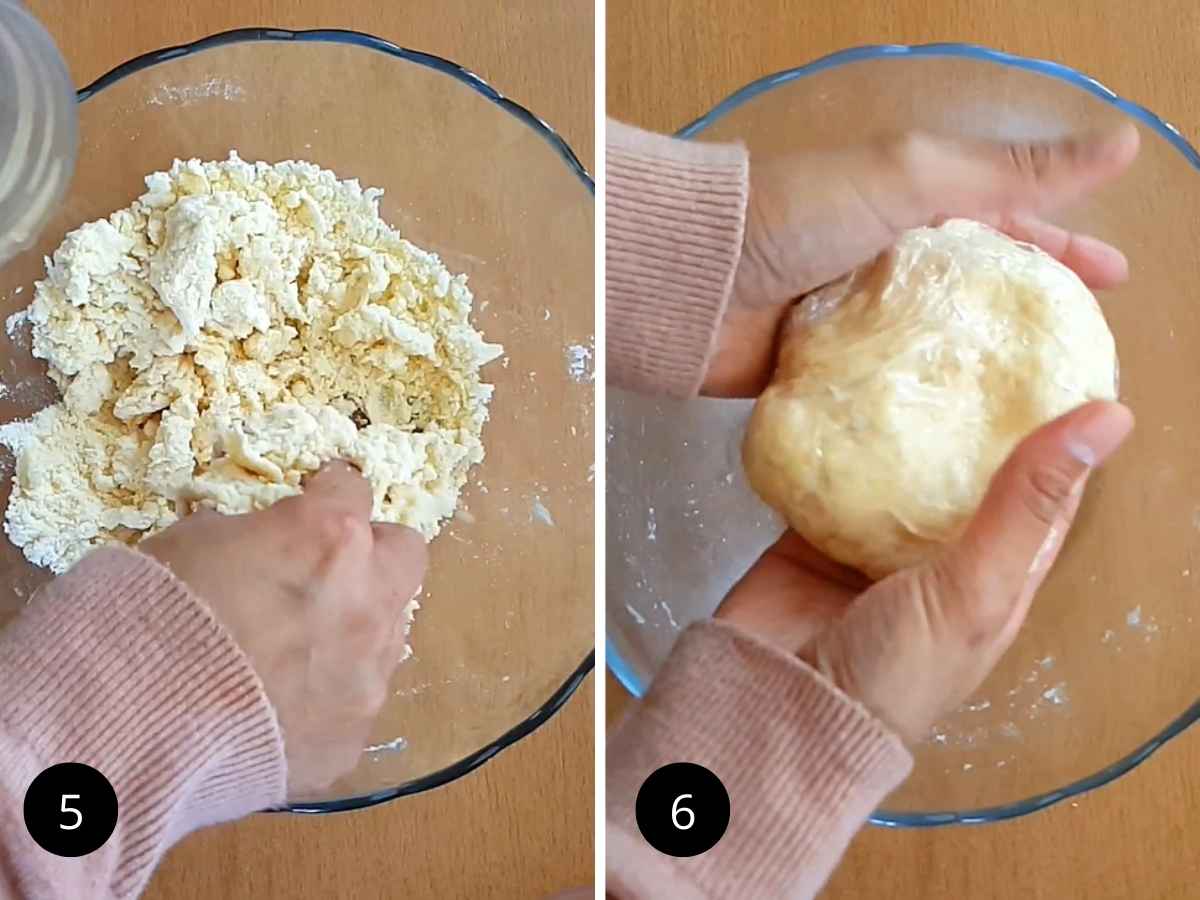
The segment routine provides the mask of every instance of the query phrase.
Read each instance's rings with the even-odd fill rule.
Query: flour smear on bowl
[[[330,458],[347,459],[361,470],[374,489],[373,520],[410,525],[431,539],[454,511],[469,468],[484,457],[480,437],[493,387],[480,381],[480,367],[502,353],[470,324],[472,297],[465,274],[452,275],[437,257],[405,240],[378,215],[379,191],[306,162],[248,163],[233,153],[223,162],[180,161],[145,178],[147,190],[129,207],[70,232],[50,259],[26,312],[34,356],[45,360],[63,397],[28,420],[0,427],[0,440],[17,458],[4,529],[32,563],[61,573],[93,547],[113,542],[132,543],[173,523],[189,504],[203,504],[229,514],[249,512],[301,491],[301,479]]]

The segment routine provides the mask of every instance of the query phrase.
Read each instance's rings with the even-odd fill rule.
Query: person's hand
[[[1133,427],[1132,413],[1118,403],[1091,402],[1037,430],[1019,445],[993,479],[982,504],[960,539],[931,562],[897,573],[872,585],[856,572],[831,562],[791,531],[766,552],[731,591],[716,614],[762,640],[803,658],[910,742],[923,737],[938,718],[956,708],[976,690],[1015,637],[1073,519],[1090,472],[1118,447]]]
[[[1039,218],[1076,200],[1123,171],[1137,154],[1139,139],[1135,126],[1127,125],[1107,134],[1044,144],[1010,144],[957,140],[918,133],[849,149],[751,161],[750,192],[743,245],[732,292],[701,393],[713,396],[756,396],[769,380],[780,322],[793,300],[865,263],[894,243],[902,231],[958,216],[993,225],[1018,240],[1036,244],[1074,270],[1093,289],[1105,289],[1128,278],[1128,266],[1121,252],[1093,238],[1068,232]]]
[[[369,484],[356,470],[343,463],[329,463],[307,481],[303,495],[288,498],[263,511],[243,516],[226,516],[200,509],[137,547],[164,564],[205,601],[248,656],[274,706],[284,738],[289,798],[298,799],[324,788],[354,767],[387,695],[389,681],[403,649],[402,608],[418,593],[426,568],[426,544],[418,533],[402,526],[370,523],[372,496]]]

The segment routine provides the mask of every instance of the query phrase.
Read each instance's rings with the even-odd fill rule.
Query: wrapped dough
[[[811,543],[836,560],[877,578],[921,561],[958,536],[980,502],[991,477],[1019,440],[1041,425],[1091,399],[1116,399],[1117,358],[1113,339],[1094,296],[1071,270],[1035,247],[1019,243],[979,223],[953,219],[940,227],[912,229],[878,259],[810,296],[790,314],[772,382],[756,404],[743,444],[743,463],[753,489]]]

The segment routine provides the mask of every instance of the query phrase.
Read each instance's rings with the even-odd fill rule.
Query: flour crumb
[[[593,355],[593,348],[580,344],[574,344],[566,347],[567,365],[568,376],[577,383],[585,383],[593,380],[594,374],[592,365]]]
[[[1065,683],[1060,682],[1054,686],[1042,692],[1041,697],[1052,704],[1057,705],[1065,705],[1068,701]]]
[[[363,749],[363,752],[369,754],[379,754],[389,752],[397,752],[406,749],[408,745],[407,740],[403,737],[398,737],[389,741],[373,745],[369,745]]]
[[[531,514],[531,521],[536,520],[547,526],[554,526],[555,522],[550,512],[542,502],[540,497],[535,496],[532,501]]]
[[[24,328],[29,320],[29,309],[25,308],[14,313],[7,317],[5,324],[5,329],[7,336],[11,339],[16,339],[20,330]]]

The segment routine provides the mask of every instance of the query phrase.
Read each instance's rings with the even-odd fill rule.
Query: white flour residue
[[[408,747],[407,740],[403,737],[398,737],[393,740],[378,744],[365,747],[363,752],[373,754],[402,751]]]
[[[958,710],[955,718],[935,725],[929,739],[934,745],[956,749],[993,748],[998,742],[1013,743],[1022,741],[1024,736],[1018,720],[1034,721],[1051,709],[1063,709],[1070,704],[1067,681],[1059,681],[1048,687],[1042,679],[1058,663],[1054,656],[1048,654],[1034,660],[1033,666],[1019,678],[1016,684],[1006,691],[1004,699],[996,701],[984,698],[963,705]],[[973,725],[971,718],[961,718],[995,709],[1007,708],[1002,722],[985,725]]]
[[[638,612],[630,603],[626,602],[625,605],[625,609],[638,625],[645,625],[647,621],[645,617]]]
[[[204,81],[188,85],[160,85],[155,92],[145,101],[150,105],[165,105],[172,104],[187,106],[209,98],[215,98],[230,101],[244,101],[245,91],[240,85],[217,76],[213,76]]]
[[[946,723],[942,723],[934,726],[929,739],[933,744],[946,748],[955,748],[959,749],[986,746],[992,743],[995,737],[993,730],[985,726],[966,728]]]
[[[420,598],[424,585],[420,585],[401,611],[401,626],[404,643],[398,663],[403,663],[414,655],[412,647],[408,641],[417,612],[421,607]]]
[[[540,496],[535,496],[532,501],[531,514],[531,521],[537,520],[548,526],[555,526],[555,522],[550,512],[542,502]]]
[[[680,626],[673,614],[673,612],[668,604],[664,601],[660,601],[658,605],[666,615],[668,622],[673,629],[680,630]]]
[[[574,344],[566,347],[567,369],[569,377],[578,384],[592,381],[594,377],[593,364],[594,353],[591,347],[580,344]]]
[[[1143,609],[1142,605],[1138,604],[1126,612],[1123,617],[1124,629],[1110,627],[1101,632],[1100,643],[1109,647],[1116,653],[1122,653],[1125,648],[1122,638],[1130,638],[1130,632],[1135,640],[1140,638],[1142,643],[1149,643],[1159,636],[1162,630],[1160,625],[1154,616]],[[1189,575],[1191,570],[1184,570]]]
[[[12,314],[5,320],[5,331],[8,337],[15,343],[23,342],[27,346],[29,333],[26,327],[29,320],[30,308],[24,308]]]
[[[1144,613],[1140,604],[1126,613],[1125,624],[1130,630],[1143,637],[1144,642],[1149,642],[1160,632],[1160,627],[1154,616]]]
[[[1044,691],[1041,695],[1042,699],[1054,705],[1063,705],[1070,701],[1066,691],[1066,685],[1064,681],[1059,683]]]

